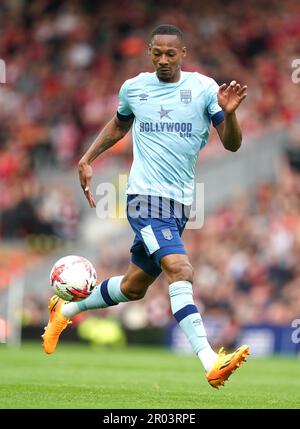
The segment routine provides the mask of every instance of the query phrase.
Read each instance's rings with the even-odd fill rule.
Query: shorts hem
[[[159,249],[155,252],[154,252],[152,256],[157,262],[160,266],[160,262],[162,258],[162,257],[173,254],[182,254],[186,255],[187,254],[185,250],[183,248],[179,248],[177,249],[173,247],[174,248],[163,248]]]
[[[155,267],[153,270],[149,269],[149,270],[143,266],[143,263],[138,261],[133,255],[135,254],[133,252],[132,255],[131,262],[136,265],[136,266],[142,270],[147,274],[152,277],[158,278],[157,277],[161,274],[162,270],[158,267]]]

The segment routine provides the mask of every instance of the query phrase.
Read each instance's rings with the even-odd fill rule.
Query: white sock
[[[66,318],[70,318],[77,314],[81,311],[78,307],[78,304],[75,302],[69,302],[62,306],[62,313]]]
[[[207,346],[200,350],[197,354],[203,365],[206,373],[207,372],[208,372],[212,366],[218,356],[218,354],[214,352],[208,342],[207,345]]]

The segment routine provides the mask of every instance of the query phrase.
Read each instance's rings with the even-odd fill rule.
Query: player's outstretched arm
[[[91,208],[96,208],[96,203],[92,193],[90,187],[93,172],[91,164],[98,156],[111,147],[124,137],[131,127],[133,120],[126,121],[121,121],[115,116],[107,124],[99,134],[78,163],[78,168],[80,183],[86,197]]]
[[[246,97],[247,86],[242,86],[235,81],[231,81],[230,85],[224,84],[220,86],[218,93],[218,103],[222,109],[224,114],[224,121],[217,125],[217,130],[224,147],[228,150],[233,151],[237,151],[241,145],[242,139],[242,134],[235,112],[241,103]]]

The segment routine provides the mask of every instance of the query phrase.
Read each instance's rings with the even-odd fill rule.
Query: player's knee
[[[183,280],[193,282],[193,268],[189,261],[184,260],[184,261],[178,260],[180,261],[174,261],[168,264],[168,266],[164,268],[164,272],[170,284],[175,282],[177,281],[181,281]]]

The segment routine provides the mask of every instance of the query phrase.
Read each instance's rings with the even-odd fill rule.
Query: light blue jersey
[[[181,71],[181,76],[179,81],[175,83],[167,83],[160,81],[155,73],[142,73],[135,77],[126,81],[121,87],[119,95],[118,118],[126,121],[130,118],[134,118],[132,130],[134,160],[131,168],[128,185],[127,194],[154,195],[173,199],[185,205],[191,205],[193,200],[195,168],[197,156],[208,140],[211,122],[216,126],[224,119],[222,110],[217,101],[218,84],[212,79],[197,72],[187,72]]]

